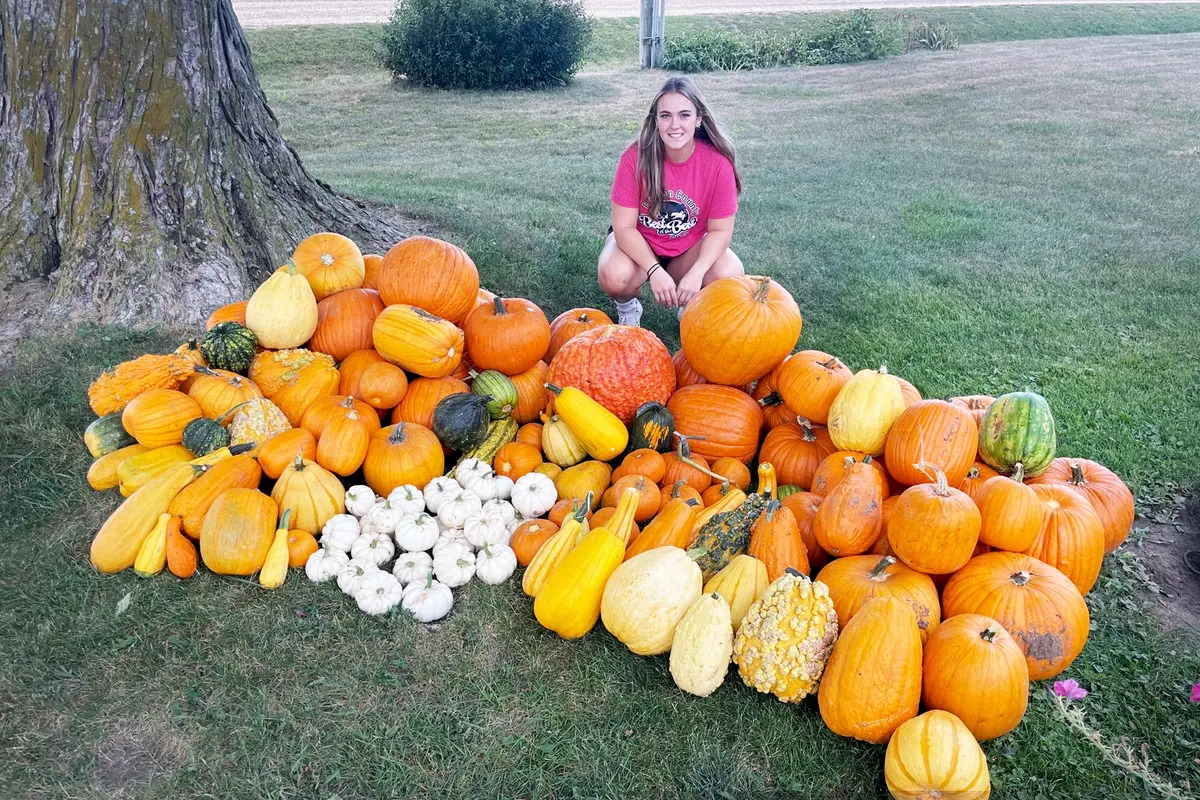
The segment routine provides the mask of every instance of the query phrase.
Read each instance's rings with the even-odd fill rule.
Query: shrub
[[[957,49],[959,43],[958,38],[945,23],[932,23],[918,16],[910,14],[901,14],[897,16],[904,25],[904,38],[903,47],[906,52],[914,50],[924,49],[937,51]]]
[[[417,85],[467,89],[504,89],[533,88],[566,84],[577,70],[593,24],[584,12],[581,0],[400,0],[384,32],[383,62],[393,75]]]

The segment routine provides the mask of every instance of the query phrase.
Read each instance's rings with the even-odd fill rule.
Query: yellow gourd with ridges
[[[170,466],[135,492],[118,507],[102,526],[93,539],[90,550],[91,563],[99,571],[105,573],[119,572],[133,565],[145,537],[154,527],[160,516],[168,511],[169,504],[176,494],[202,474],[207,467],[178,463]]]
[[[736,556],[723,568],[709,579],[703,588],[704,594],[719,593],[730,606],[732,627],[735,632],[739,629],[749,608],[762,594],[770,584],[766,566],[761,560],[749,555],[741,554]]]
[[[283,513],[270,548],[259,573],[259,584],[268,589],[275,589],[282,585],[286,579],[289,562],[288,543],[291,509],[287,509]]]
[[[167,445],[167,446],[149,449],[139,454],[132,455],[118,465],[117,476],[122,496],[129,497],[157,476],[173,465],[190,462],[193,458],[193,454],[181,445]]]
[[[556,415],[550,417],[543,413],[541,417],[543,421],[543,427],[541,435],[541,448],[548,461],[561,468],[569,467],[578,464],[587,457],[587,453],[579,439],[563,419]]]
[[[159,517],[153,528],[143,541],[134,562],[134,571],[141,577],[151,577],[161,572],[166,564],[167,532],[168,523],[171,518],[170,513],[163,513]]]
[[[621,497],[609,527],[594,529],[552,570],[535,598],[534,613],[539,623],[566,639],[577,639],[587,634],[598,621],[604,587],[614,570],[622,564],[628,533],[632,526],[639,493],[630,487]]]
[[[150,448],[140,444],[133,444],[101,456],[95,460],[88,470],[87,479],[90,486],[97,491],[102,491],[119,486],[120,481],[118,471],[121,464],[128,459],[136,455],[149,452]]]
[[[307,279],[297,272],[295,263],[289,260],[288,264],[268,277],[251,296],[246,306],[246,325],[256,336],[260,345],[273,350],[300,347],[311,338],[317,327],[318,315],[316,298]]]
[[[589,455],[600,461],[609,461],[624,451],[628,443],[628,430],[619,418],[579,389],[570,386],[561,388],[547,382],[544,387],[555,396],[554,403],[555,411],[575,434]]]
[[[905,406],[900,384],[882,365],[880,370],[861,370],[843,386],[834,400],[829,412],[828,431],[833,442],[839,450],[850,450],[878,456],[883,453],[888,432],[897,418],[904,412]]]
[[[566,517],[560,530],[543,544],[526,568],[522,581],[522,589],[529,597],[536,597],[547,577],[574,547],[579,533],[587,530],[588,523],[586,515],[591,506],[591,496],[588,495],[575,511]]]

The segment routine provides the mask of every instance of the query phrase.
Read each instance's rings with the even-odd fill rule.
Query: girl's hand
[[[677,304],[676,291],[676,283],[665,268],[654,269],[649,279],[651,290],[657,302],[668,307],[672,307]]]
[[[693,270],[689,272],[680,279],[676,292],[676,298],[678,306],[685,306],[698,294],[702,287],[704,276]]]

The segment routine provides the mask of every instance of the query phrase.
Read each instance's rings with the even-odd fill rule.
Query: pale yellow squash
[[[694,601],[676,627],[672,642],[669,665],[672,678],[681,690],[700,697],[708,696],[722,684],[728,671],[733,649],[733,632],[730,605],[720,594],[714,592],[702,595]]]
[[[611,575],[604,588],[601,605],[601,615],[605,628],[634,653],[640,655],[657,655],[670,650],[676,627],[693,602],[700,596],[703,582],[701,569],[682,549],[672,546],[664,546],[649,550],[622,563]]]
[[[316,329],[318,317],[316,298],[307,279],[297,272],[295,264],[290,261],[287,265],[274,273],[256,289],[248,301],[246,309],[246,324],[255,334],[261,346],[275,350],[302,346],[311,338]]]
[[[828,431],[833,442],[839,450],[857,451],[875,456],[883,454],[888,432],[897,418],[905,411],[905,405],[900,383],[896,378],[888,373],[885,366],[877,370],[861,370],[843,386],[834,400],[829,412]]]
[[[206,467],[177,462],[153,478],[124,501],[105,522],[95,536],[90,547],[90,558],[94,568],[103,573],[116,573],[133,565],[144,539],[154,527],[162,514],[167,513],[170,502],[176,494],[202,474]]]

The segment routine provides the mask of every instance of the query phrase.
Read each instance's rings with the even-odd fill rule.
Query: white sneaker
[[[635,327],[639,327],[643,311],[642,305],[639,299],[635,298],[630,301],[633,307],[627,311],[622,311],[618,306],[618,324]]]
[[[677,310],[677,320],[681,320],[685,310],[685,306],[680,306]]]

